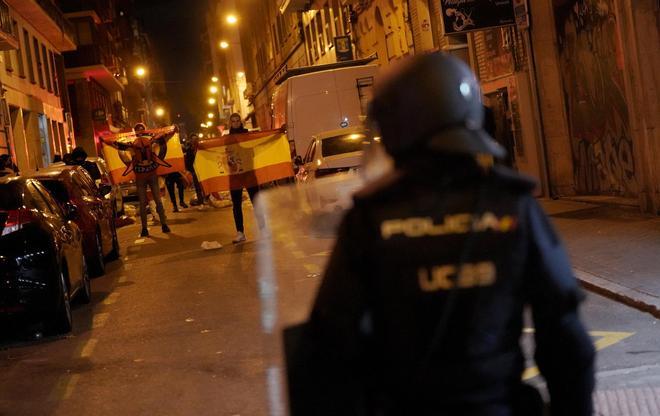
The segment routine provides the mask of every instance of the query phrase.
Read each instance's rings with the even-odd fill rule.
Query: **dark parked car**
[[[99,276],[105,273],[105,261],[117,258],[119,254],[119,248],[114,219],[114,212],[111,201],[104,197],[112,190],[106,185],[96,186],[86,170],[79,166],[58,165],[30,174],[32,178],[37,179],[48,189],[62,209],[71,211],[74,215],[73,219],[80,228],[83,234],[83,249],[90,272],[94,276]]]
[[[76,294],[85,303],[90,301],[91,293],[90,282],[82,252],[82,234],[78,226],[71,221],[42,185],[36,180],[15,177],[11,178],[0,178],[0,314],[5,315],[25,315],[43,322],[49,333],[65,333],[72,329],[72,318],[70,301]]]

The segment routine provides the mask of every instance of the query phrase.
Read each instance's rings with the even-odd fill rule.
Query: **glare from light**
[[[219,80],[220,79],[216,76],[213,76],[211,79],[213,83],[217,83]]]
[[[200,139],[204,137],[204,134],[202,133],[198,133],[198,138],[200,138]]]
[[[209,89],[209,90],[212,94],[216,94],[218,91],[218,87],[216,86],[211,86]]]
[[[238,18],[234,15],[232,14],[228,14],[226,18],[226,22],[231,25],[236,24],[238,20]]]
[[[206,122],[206,126],[209,127],[213,126],[213,122],[209,120],[209,121]]]
[[[380,142],[381,141],[381,137],[377,136],[372,139],[376,142]]]
[[[210,119],[214,118],[214,113],[209,112],[207,115],[208,118]]]
[[[237,72],[237,77],[240,78],[244,77],[245,75],[245,73],[241,71]]]
[[[363,135],[359,134],[352,134],[348,136],[349,141],[350,140],[357,140],[363,137]]]
[[[215,103],[217,102],[215,98],[212,97],[208,99],[208,103],[211,105],[217,104]]]
[[[219,45],[221,49],[227,49],[229,47],[229,43],[226,41],[220,41]]]
[[[164,108],[160,107],[159,107],[155,109],[155,115],[158,117],[163,117],[165,115],[165,111]]]
[[[320,159],[317,159],[316,163],[317,161],[317,166],[321,166],[322,162]]]
[[[135,69],[135,75],[140,78],[141,78],[145,77],[147,72],[145,67],[141,66],[140,66]]]
[[[205,128],[207,127],[207,124],[206,123],[202,123],[201,122],[200,127]]]

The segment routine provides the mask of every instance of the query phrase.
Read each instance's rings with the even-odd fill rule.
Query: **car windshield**
[[[22,205],[21,196],[21,188],[19,184],[14,182],[3,184],[0,185],[0,211],[6,211],[18,209]]]
[[[69,201],[69,195],[67,190],[64,184],[57,180],[39,180],[44,186],[59,203],[65,203]]]
[[[102,176],[97,164],[93,162],[89,161],[84,161],[81,166],[86,170],[94,181],[101,179],[101,175]]]
[[[330,137],[326,138],[322,140],[322,156],[324,157],[333,156],[341,154],[362,151],[363,149],[363,143],[366,138],[366,135],[359,133],[354,133],[352,134],[348,134]]]

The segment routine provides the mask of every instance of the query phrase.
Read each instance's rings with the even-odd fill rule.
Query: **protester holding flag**
[[[236,237],[231,241],[235,244],[246,241],[246,238],[244,230],[242,206],[243,187],[230,190],[234,219],[237,232]],[[230,115],[230,126],[229,135],[248,133],[248,130],[242,125],[241,117],[237,112]],[[254,199],[259,189],[259,185],[246,188],[251,202],[254,202]]]
[[[103,143],[119,150],[132,152],[131,164],[127,167],[124,175],[131,171],[135,174],[137,188],[140,206],[140,212],[142,228],[141,237],[147,237],[149,233],[147,227],[147,188],[150,188],[156,206],[162,230],[165,234],[170,232],[161,198],[157,170],[159,166],[172,166],[164,160],[167,152],[167,141],[179,130],[176,126],[166,132],[154,133],[146,132],[146,127],[143,123],[139,123],[134,126],[135,138],[131,141],[109,141],[102,138]],[[157,155],[154,151],[154,145],[160,147]]]

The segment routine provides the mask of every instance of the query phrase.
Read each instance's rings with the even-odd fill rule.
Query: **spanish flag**
[[[223,191],[252,187],[280,179],[293,176],[292,164],[289,144],[286,135],[279,130],[228,135],[218,138],[201,141],[196,154],[194,166],[198,178],[206,194]]]
[[[131,150],[121,151],[107,144],[116,141],[127,144],[132,142],[136,137],[134,132],[129,132],[103,137],[103,151],[105,160],[114,182],[119,183],[127,182],[135,179],[135,173],[126,168],[130,165],[133,155]],[[156,172],[159,175],[166,175],[173,172],[179,172],[185,170],[184,156],[179,138],[179,134],[175,133],[166,143],[167,149],[164,160],[165,163],[160,163]],[[174,128],[173,126],[159,129],[145,130],[144,134],[150,134],[154,136],[170,133]],[[157,157],[160,149],[158,145],[154,144],[152,151],[152,156]]]

